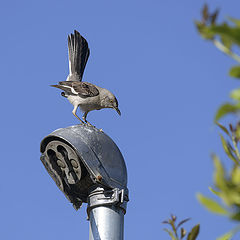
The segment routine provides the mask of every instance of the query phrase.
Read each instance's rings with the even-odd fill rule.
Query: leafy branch
[[[219,13],[218,9],[211,14],[207,5],[205,4],[202,10],[202,17],[201,21],[194,21],[198,31],[203,38],[211,42],[221,51],[225,54],[229,56],[236,61],[238,65],[232,67],[229,72],[230,76],[235,78],[240,79],[240,56],[236,52],[240,47],[240,20],[238,19],[228,17],[226,21],[222,22],[224,23],[217,24],[217,20]],[[215,117],[215,121],[217,121],[221,118],[230,113],[235,114],[239,114],[240,110],[240,89],[236,89],[230,93],[230,97],[232,98],[233,102],[222,104],[217,111]]]
[[[164,232],[165,231],[168,233],[172,240],[181,240],[187,237],[186,240],[196,240],[199,233],[200,227],[200,225],[198,224],[193,227],[189,233],[184,229],[186,228],[181,227],[183,224],[190,220],[190,218],[185,219],[181,221],[177,224],[177,218],[175,215],[171,215],[171,218],[162,222],[163,224],[167,224],[170,225],[171,229],[171,230],[164,228]]]
[[[219,126],[226,136],[220,135],[222,146],[227,157],[231,160],[232,166],[230,172],[227,172],[222,163],[217,155],[213,154],[212,157],[214,165],[214,187],[209,189],[217,198],[221,200],[221,203],[205,196],[199,193],[197,196],[198,200],[210,211],[216,214],[222,215],[240,223],[240,154],[239,148],[240,136],[240,122],[237,122],[233,127],[233,124],[229,124],[229,129],[217,122],[217,121],[227,115],[231,114],[235,114],[235,116],[239,117],[240,107],[240,88],[232,90],[229,97],[233,100],[221,105],[217,111],[215,117],[216,124]],[[211,42],[221,51],[236,61],[240,64],[240,56],[235,52],[240,50],[240,20],[232,18],[227,18],[227,21],[219,24],[216,21],[219,13],[218,9],[210,14],[207,4],[203,6],[202,13],[202,20],[195,22],[198,31],[203,38]],[[230,240],[240,229],[240,224],[238,224],[235,228],[217,239],[218,240]],[[240,65],[237,65],[230,69],[229,74],[232,77],[240,79]]]

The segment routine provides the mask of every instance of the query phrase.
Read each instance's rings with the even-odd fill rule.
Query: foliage
[[[231,91],[230,95],[232,102],[225,103],[220,106],[216,113],[215,118],[216,123],[224,133],[225,137],[221,134],[220,135],[221,143],[227,158],[231,161],[232,165],[230,173],[227,172],[219,158],[214,154],[212,157],[214,165],[214,187],[209,190],[215,194],[217,198],[221,200],[221,203],[210,198],[206,197],[199,193],[197,196],[198,200],[210,211],[216,214],[228,217],[230,219],[240,222],[240,155],[239,151],[240,133],[240,121],[233,125],[234,124],[229,124],[229,129],[217,122],[217,121],[227,115],[232,114],[238,116],[240,111],[240,88]],[[203,38],[211,42],[220,50],[232,58],[239,64],[232,67],[229,72],[229,76],[240,79],[240,56],[235,52],[240,50],[240,20],[232,18],[228,18],[225,22],[218,24],[216,22],[219,13],[218,9],[211,14],[206,4],[202,11],[202,20],[195,22],[198,31]],[[233,235],[240,230],[240,223],[235,228],[217,239],[218,240],[227,240],[232,239]]]
[[[191,230],[189,233],[182,227],[181,226],[185,223],[191,219],[189,218],[185,219],[181,221],[177,224],[177,217],[173,215],[171,215],[171,218],[162,222],[164,224],[169,224],[172,229],[170,230],[166,228],[164,228],[164,232],[165,231],[168,233],[172,240],[181,240],[185,238],[187,240],[193,240],[197,239],[198,233],[199,235],[200,226],[199,224],[195,225]]]
[[[235,78],[240,79],[240,56],[236,54],[240,47],[240,20],[228,17],[227,20],[222,23],[218,24],[216,22],[219,12],[218,10],[214,11],[212,14],[210,13],[207,5],[204,5],[202,12],[202,21],[195,21],[196,26],[201,36],[205,39],[212,42],[218,49],[232,58],[239,64],[234,66],[230,69],[229,74],[230,76]],[[217,121],[226,115],[231,113],[234,114],[238,114],[240,111],[240,89],[237,89],[230,93],[230,96],[233,102],[222,104],[217,111],[215,117],[215,121]]]

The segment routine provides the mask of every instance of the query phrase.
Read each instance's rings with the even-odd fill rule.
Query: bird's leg
[[[81,124],[85,124],[84,123],[76,114],[76,110],[77,112],[78,105],[74,106],[74,108],[72,112],[75,117],[79,120],[80,120]]]
[[[86,120],[86,119],[88,112],[85,112],[82,118],[88,125],[88,126],[92,126],[92,124]]]

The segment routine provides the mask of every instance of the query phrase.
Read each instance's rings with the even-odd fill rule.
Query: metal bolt
[[[100,175],[98,175],[97,178],[98,181],[102,181],[102,176]]]

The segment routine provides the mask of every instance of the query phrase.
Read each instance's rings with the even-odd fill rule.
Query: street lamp
[[[40,150],[42,154],[40,159],[51,177],[59,188],[73,205],[77,211],[83,203],[87,203],[87,213],[90,224],[89,240],[94,240],[98,239],[105,240],[123,240],[124,217],[128,200],[127,175],[127,169],[122,155],[119,149],[112,139],[103,132],[92,126],[80,125],[76,125],[70,127],[58,129],[47,136],[42,140]]]

